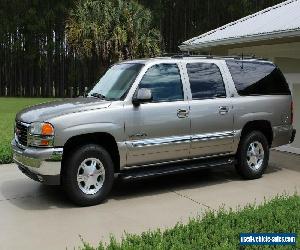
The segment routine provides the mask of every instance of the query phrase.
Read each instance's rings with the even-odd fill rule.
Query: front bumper
[[[40,148],[28,147],[24,148],[18,145],[15,139],[11,142],[13,153],[13,159],[23,173],[34,180],[50,185],[59,185],[60,183],[61,164],[63,152],[63,148]]]

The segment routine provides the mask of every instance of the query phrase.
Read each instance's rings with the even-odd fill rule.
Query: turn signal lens
[[[54,135],[54,129],[52,125],[48,123],[43,123],[41,129],[41,134],[44,135]]]
[[[48,140],[43,139],[43,140],[40,141],[40,146],[49,146],[50,141]]]

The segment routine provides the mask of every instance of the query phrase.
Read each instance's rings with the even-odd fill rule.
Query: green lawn
[[[95,248],[85,242],[83,249],[87,250],[98,249],[96,250],[107,249],[115,250],[119,249],[134,250],[138,249],[142,250],[163,249],[219,249],[277,249],[300,249],[300,197],[296,195],[289,197],[284,196],[275,198],[258,206],[250,205],[239,211],[226,211],[222,209],[216,212],[212,211],[207,212],[202,218],[191,219],[187,225],[178,224],[173,228],[163,231],[158,230],[146,232],[140,235],[125,235],[123,239],[118,242],[112,237],[110,241],[107,245],[101,243]],[[239,247],[239,233],[256,233],[297,233],[296,246],[267,246]]]
[[[0,164],[6,163],[10,163],[12,160],[12,155],[10,145],[11,140],[13,136],[14,121],[16,113],[26,107],[36,104],[53,100],[49,98],[5,98],[1,97],[0,100],[0,157]]]

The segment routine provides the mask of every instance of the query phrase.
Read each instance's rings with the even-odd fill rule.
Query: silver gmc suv
[[[270,148],[293,142],[296,131],[292,128],[293,116],[293,106],[291,93],[282,72],[272,63],[266,60],[239,58],[223,58],[199,56],[174,56],[121,62],[110,67],[86,97],[70,99],[37,105],[26,109],[16,115],[15,136],[12,142],[13,158],[22,172],[34,180],[47,184],[57,185],[61,184],[71,200],[77,204],[84,206],[98,204],[106,198],[112,187],[115,178],[134,179],[193,170],[208,167],[234,164],[239,174],[246,179],[260,178],[267,167]]]

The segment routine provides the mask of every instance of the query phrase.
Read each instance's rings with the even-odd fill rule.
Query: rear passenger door
[[[190,157],[194,158],[199,157],[231,153],[233,144],[233,110],[230,99],[227,95],[226,87],[224,83],[222,72],[222,65],[218,65],[214,63],[198,62],[186,63],[186,72],[188,80],[190,84],[190,102],[191,138]]]

